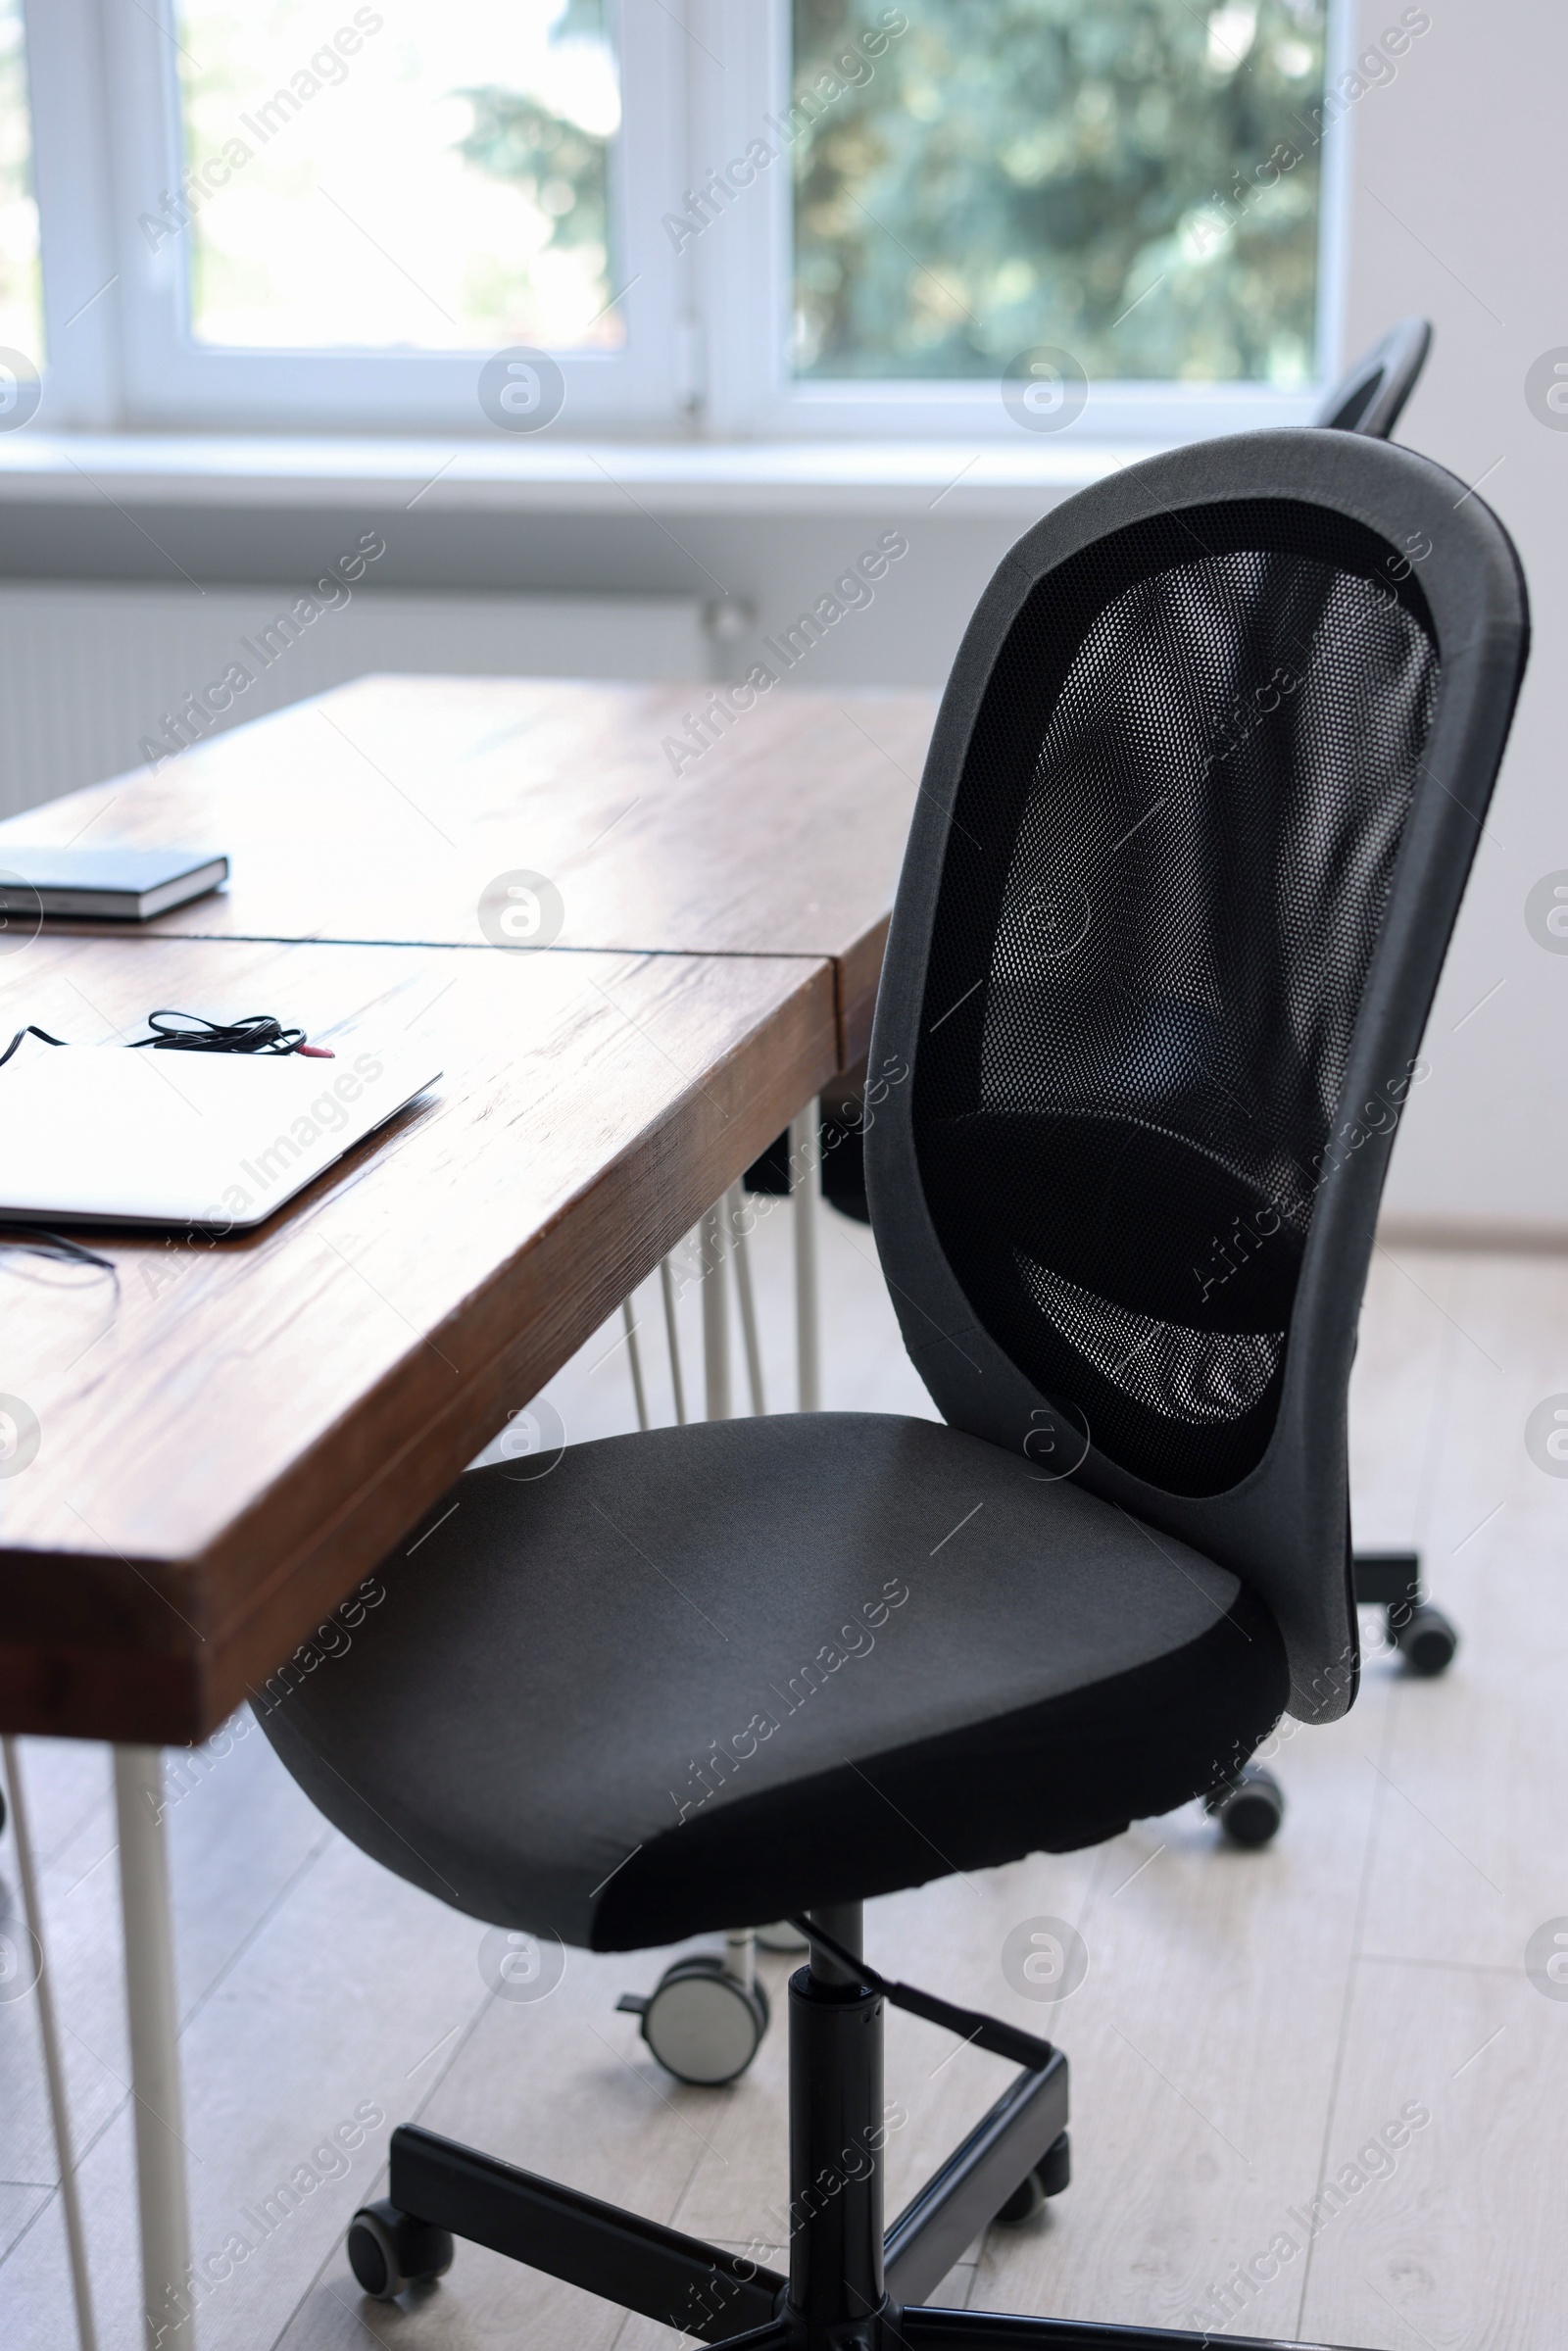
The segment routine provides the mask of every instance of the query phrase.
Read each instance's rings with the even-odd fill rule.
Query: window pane
[[[37,213],[32,186],[31,135],[21,0],[0,0],[0,346],[19,351],[40,367],[44,359]]]
[[[426,0],[426,5],[349,6],[349,0],[178,0],[189,227],[181,227],[176,195],[166,231],[191,238],[191,330],[201,342],[230,346],[491,349],[514,342],[557,349],[616,347],[623,335],[611,273],[609,149],[619,121],[618,72],[602,0]]]
[[[1324,66],[1324,0],[795,0],[796,372],[804,377],[993,377],[1034,345],[1065,348],[1091,378],[1304,381],[1314,373],[1320,119]]]

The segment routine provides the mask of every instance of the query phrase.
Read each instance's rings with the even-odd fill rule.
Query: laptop
[[[335,1043],[333,1059],[128,1048],[121,1045],[50,1047],[28,1036],[0,1073],[0,1221],[190,1228],[224,1234],[252,1230],[442,1075],[435,1047],[387,1049],[357,1036]]]

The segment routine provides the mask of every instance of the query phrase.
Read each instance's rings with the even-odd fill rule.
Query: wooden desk
[[[0,825],[0,867],[6,841],[161,842],[227,851],[232,886],[126,939],[56,926],[31,942],[0,934],[0,1032],[32,1022],[78,1042],[137,1033],[158,1004],[230,1016],[265,1008],[312,1031],[440,1032],[445,1075],[434,1095],[364,1144],[255,1235],[211,1244],[92,1236],[117,1278],[0,1252],[0,1388],[37,1416],[37,1457],[0,1482],[0,1728],[114,1739],[145,2307],[158,2312],[190,2264],[160,1744],[200,1739],[287,1657],[826,1081],[864,1053],[898,866],[934,709],[928,697],[774,693],[695,756],[668,756],[707,692],[498,681],[370,680]],[[564,901],[558,947],[519,955],[487,945],[478,915],[485,885],[518,869],[549,875]],[[68,2222],[79,2242],[67,2119],[57,2108]],[[802,1298],[809,1295],[809,1189],[798,1224]]]
[[[564,899],[563,949],[825,958],[835,970],[838,1067],[852,1067],[865,1053],[893,893],[936,705],[928,694],[771,690],[698,755],[668,752],[714,690],[489,679],[371,678],[196,746],[156,772],[123,775],[0,824],[0,867],[7,842],[169,842],[226,851],[232,863],[229,887],[152,925],[161,934],[482,947],[479,897],[496,876],[519,869],[548,875]]]
[[[47,937],[0,960],[0,1032],[33,1021],[76,1043],[141,1033],[149,1009],[168,1004],[220,1016],[269,1009],[325,1039],[351,1024],[368,1037],[438,1036],[446,1072],[435,1093],[360,1147],[254,1235],[208,1244],[82,1234],[118,1267],[119,1283],[0,1252],[4,1328],[0,1388],[27,1403],[43,1430],[36,1460],[0,1483],[0,1727],[150,1744],[200,1739],[305,1639],[833,1072],[837,1056],[832,969],[821,959],[481,953],[141,938],[114,941]],[[177,1086],[179,1056],[163,1054],[158,1066]]]

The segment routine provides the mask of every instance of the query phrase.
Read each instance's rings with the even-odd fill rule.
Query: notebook
[[[0,1221],[190,1227],[224,1233],[253,1229],[441,1075],[434,1047],[388,1051],[359,1036],[334,1043],[334,1059],[129,1049],[121,1045],[52,1048],[29,1037],[0,1072]]]
[[[9,842],[0,834],[0,915],[98,917],[142,922],[214,889],[228,877],[227,857],[184,849],[140,849],[128,847],[60,848]]]

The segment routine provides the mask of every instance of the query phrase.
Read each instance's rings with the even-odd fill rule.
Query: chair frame
[[[1068,2063],[1057,2049],[1043,2068],[1023,2070],[888,2228],[883,2229],[883,1998],[858,1984],[816,1942],[789,1985],[790,2235],[788,2276],[409,2125],[392,2137],[390,2201],[416,2225],[480,2244],[710,2344],[745,2351],[1178,2351],[1213,2343],[1213,2333],[949,2309],[923,2302],[1060,2135],[1068,2117]],[[841,1945],[860,1950],[860,1904],[845,1904],[810,1915]],[[1313,2351],[1227,2333],[1235,2351]]]
[[[1389,438],[1418,380],[1432,344],[1432,326],[1426,318],[1412,315],[1398,320],[1325,393],[1311,420],[1312,426]]]
[[[1358,1311],[1394,1122],[1358,1111],[1417,1051],[1506,737],[1529,640],[1524,585],[1510,542],[1477,498],[1425,460],[1351,433],[1300,430],[1246,436],[1172,452],[1102,481],[1025,536],[998,569],[960,649],[937,722],[892,924],[871,1051],[918,1072],[928,952],[948,835],[970,739],[1002,646],[1028,599],[1057,565],[1109,531],[1174,513],[1200,530],[1203,508],[1249,499],[1307,501],[1367,525],[1421,575],[1443,665],[1441,700],[1368,973],[1297,1294],[1279,1421],[1259,1467],[1227,1494],[1174,1497],[1088,1447],[1075,1472],[1086,1486],[1242,1573],[1270,1604],[1293,1652],[1296,1713],[1324,1721],[1345,1711],[1355,1691],[1355,1631],[1347,1526],[1346,1397]],[[1000,2351],[1011,2345],[1069,2351],[1172,2351],[1213,2343],[1213,2333],[941,2309],[922,2302],[1058,2140],[1068,2114],[1068,2061],[1056,2050],[1022,2072],[888,2229],[882,2223],[882,1997],[853,1971],[861,1949],[861,1904],[852,1901],[809,1913],[809,1961],[789,1984],[790,2222],[788,2277],[409,2126],[393,2132],[389,2205],[363,2218],[392,2235],[404,2278],[439,2276],[459,2235],[734,2351]],[[871,1212],[909,1351],[949,1423],[1031,1457],[1045,1399],[982,1328],[943,1252],[922,1196],[906,1084],[881,1109],[866,1151]],[[1225,2334],[1238,2351],[1272,2351],[1264,2341]]]

